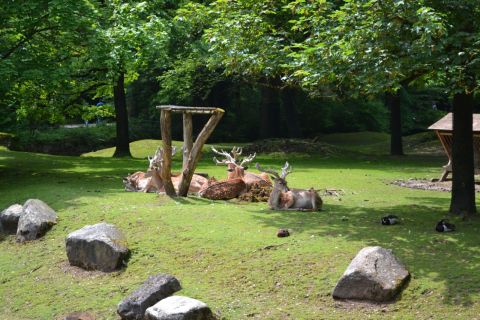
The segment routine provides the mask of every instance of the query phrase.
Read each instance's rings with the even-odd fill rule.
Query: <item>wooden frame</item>
[[[166,194],[170,196],[177,196],[171,178],[171,164],[172,148],[171,144],[172,140],[171,133],[171,113],[183,113],[183,141],[184,139],[183,152],[182,179],[178,188],[178,196],[186,197],[194,173],[198,162],[200,158],[202,148],[205,143],[223,116],[225,111],[219,108],[191,107],[168,105],[163,105],[155,107],[161,111],[160,118],[160,122],[163,150],[163,164],[161,173],[161,177],[164,182]],[[211,114],[210,118],[193,143],[193,131],[192,114]]]
[[[453,123],[453,113],[448,113],[448,114],[435,123],[431,125],[428,129],[435,131],[441,143],[448,158],[448,163],[443,166],[443,171],[439,181],[445,181],[450,173],[452,173],[452,163]],[[473,140],[475,163],[475,168],[477,172],[480,167],[480,114],[473,114]]]

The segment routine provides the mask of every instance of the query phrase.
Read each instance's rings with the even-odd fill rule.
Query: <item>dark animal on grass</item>
[[[393,225],[398,223],[399,222],[399,218],[397,216],[393,215],[387,215],[389,216],[382,217],[381,220],[381,224],[384,225]]]
[[[443,219],[439,221],[436,226],[436,231],[439,232],[450,232],[455,231],[455,225],[447,222],[445,221],[447,220]]]
[[[270,208],[276,210],[286,210],[309,211],[317,211],[322,209],[323,202],[317,191],[312,188],[308,189],[290,189],[287,184],[286,177],[291,172],[291,168],[288,162],[286,162],[280,174],[270,169],[262,169],[257,162],[256,167],[259,171],[271,174],[274,182],[274,186],[269,198],[268,203]]]

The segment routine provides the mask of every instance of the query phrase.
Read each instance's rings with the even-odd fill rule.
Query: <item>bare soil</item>
[[[444,181],[442,182],[434,180],[422,179],[413,178],[406,180],[396,180],[392,182],[392,184],[413,189],[429,190],[434,191],[451,192],[452,181],[450,180]],[[480,192],[480,182],[475,182],[475,188],[476,192]]]

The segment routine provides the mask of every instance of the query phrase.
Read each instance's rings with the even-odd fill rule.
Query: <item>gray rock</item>
[[[55,211],[42,201],[37,199],[30,199],[25,202],[23,208],[24,214],[20,216],[18,223],[16,238],[18,242],[22,242],[36,239],[44,235],[49,228],[56,223],[57,215]]]
[[[173,276],[165,274],[156,274],[158,275],[151,276],[136,290],[130,295],[118,304],[117,311],[123,320],[140,320],[144,318],[146,309],[152,306],[161,300],[182,289],[178,280]]]
[[[171,296],[160,301],[156,304],[146,310],[145,319],[150,320],[213,320],[214,317],[209,307],[204,303],[198,300],[182,296]]]
[[[24,210],[22,205],[18,204],[14,204],[9,207],[3,210],[0,214],[0,222],[3,226],[4,232],[7,233],[15,234],[17,230],[20,217],[24,214]]]
[[[70,264],[76,266],[89,270],[100,270],[106,272],[113,271],[121,267],[124,261],[129,256],[129,251],[126,239],[122,232],[113,225],[104,223],[100,223],[95,225],[88,225],[69,234],[66,239],[66,246],[67,256]]]
[[[377,246],[363,248],[351,262],[347,269],[337,284],[333,292],[333,297],[341,299],[351,299],[366,300],[380,302],[384,302],[392,300],[400,291],[410,275],[402,263],[393,255],[392,251]]]

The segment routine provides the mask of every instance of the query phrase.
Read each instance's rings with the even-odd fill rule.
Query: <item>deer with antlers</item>
[[[146,173],[141,172],[137,172],[124,178],[123,182],[127,191],[154,192],[165,192],[164,184],[160,174],[163,163],[163,149],[159,147],[153,157],[148,156],[149,166]],[[194,193],[198,192],[208,179],[200,175],[194,174],[189,188],[189,193]],[[172,183],[177,191],[182,177],[181,174],[172,174]],[[172,158],[176,152],[176,148],[172,147]]]
[[[269,198],[268,203],[270,208],[276,210],[286,210],[309,211],[317,211],[322,209],[323,202],[316,190],[312,188],[307,190],[305,189],[290,189],[287,184],[286,177],[288,174],[292,172],[291,168],[288,162],[286,162],[280,174],[271,169],[262,169],[257,162],[256,167],[257,169],[262,172],[271,174],[274,182],[274,186]]]
[[[254,184],[266,185],[271,186],[272,184],[268,175],[264,173],[256,174],[249,172],[245,172],[248,168],[247,165],[255,159],[256,153],[251,154],[240,161],[240,157],[243,151],[241,147],[235,147],[229,152],[222,150],[219,151],[212,147],[212,151],[216,154],[224,157],[224,159],[220,161],[215,157],[213,158],[214,162],[218,165],[227,165],[227,180],[229,180],[241,178],[245,183],[248,190]]]

